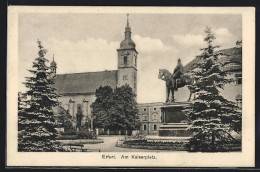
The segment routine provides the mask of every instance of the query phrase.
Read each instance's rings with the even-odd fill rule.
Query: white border
[[[157,167],[247,167],[253,167],[255,164],[255,124],[255,72],[254,68],[255,64],[255,9],[252,7],[166,7],[54,7],[12,6],[8,6],[8,42],[7,75],[7,166],[132,166],[136,167],[140,166]],[[125,152],[115,153],[117,152],[107,153],[82,153],[78,152],[72,153],[61,152],[49,153],[27,153],[17,152],[17,123],[18,119],[17,114],[18,73],[18,13],[125,13],[167,13],[190,14],[242,14],[243,24],[243,72],[243,118],[242,129],[243,133],[242,140],[242,152],[232,153],[199,153],[177,152],[158,153],[152,152],[138,152],[133,153]],[[120,159],[121,154],[126,155],[155,155],[158,159],[146,160]],[[102,159],[102,154],[116,155],[117,159]]]

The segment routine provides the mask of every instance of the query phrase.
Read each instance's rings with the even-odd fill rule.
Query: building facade
[[[154,103],[142,103],[138,104],[139,113],[138,116],[139,120],[141,123],[140,131],[148,135],[158,135],[159,130],[161,122],[161,107],[163,106],[163,102],[156,102]]]

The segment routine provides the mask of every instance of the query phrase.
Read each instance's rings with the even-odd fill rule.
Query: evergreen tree
[[[234,102],[229,101],[219,94],[219,89],[223,89],[224,85],[228,83],[232,82],[232,80],[226,78],[228,72],[222,71],[222,65],[218,61],[218,55],[214,51],[215,48],[219,48],[219,46],[213,46],[212,43],[216,38],[208,26],[205,31],[206,35],[204,39],[208,47],[200,49],[204,52],[200,55],[201,62],[197,63],[195,68],[191,71],[196,81],[193,85],[188,85],[194,92],[194,98],[191,103],[192,103],[191,109],[186,109],[191,122],[191,130],[196,134],[190,140],[188,147],[190,151],[222,151],[221,146],[226,144],[236,142],[236,140],[229,134],[231,130],[241,131],[241,112]]]
[[[55,121],[53,112],[52,107],[58,105],[57,98],[57,94],[53,92],[55,89],[51,86],[54,84],[52,79],[48,77],[50,75],[49,68],[45,64],[48,60],[44,57],[47,52],[43,47],[40,41],[38,39],[38,45],[39,49],[38,56],[33,63],[33,70],[27,70],[34,75],[31,77],[26,77],[25,85],[29,90],[24,94],[27,98],[26,100],[22,100],[24,107],[19,102],[18,121],[18,151],[53,151],[57,151],[58,142],[56,142],[57,132],[55,129]],[[21,103],[21,96],[20,101]]]
[[[61,128],[63,127],[65,131],[70,129],[73,128],[72,123],[72,118],[68,111],[67,109],[67,111],[62,109],[61,110],[57,109],[57,112],[54,116],[55,119],[57,124],[57,127],[61,127]]]

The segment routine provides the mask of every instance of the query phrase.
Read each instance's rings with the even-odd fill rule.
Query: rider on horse
[[[182,76],[184,72],[183,71],[183,66],[181,62],[181,60],[179,57],[178,62],[178,63],[174,70],[173,75],[172,75],[174,83],[173,82],[174,88],[174,90],[178,90],[177,81],[177,79],[181,78],[181,76]]]
[[[175,69],[173,74],[166,69],[159,69],[159,73],[158,78],[163,80],[166,81],[166,102],[170,102],[169,98],[170,92],[172,93],[172,97],[171,101],[173,102],[174,102],[174,90],[176,90],[179,88],[181,88],[187,85],[193,85],[194,83],[194,78],[189,74],[184,74],[184,69],[180,59],[178,59],[178,63]],[[190,95],[188,101],[190,101],[192,93],[192,91],[189,87],[190,91]]]

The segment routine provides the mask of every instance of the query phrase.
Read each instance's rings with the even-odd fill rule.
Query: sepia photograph
[[[38,9],[33,7],[9,7],[8,22],[8,65],[7,150],[7,161],[10,165],[27,166],[170,166],[254,166],[254,69],[251,68],[254,63],[254,8],[209,8],[153,7],[149,8],[127,7],[42,7]],[[57,162],[57,157],[62,157],[64,164]],[[40,159],[33,160],[34,155]],[[228,158],[230,162],[223,162]],[[70,160],[75,159],[70,163],[66,163]],[[46,156],[48,160],[42,161]]]

